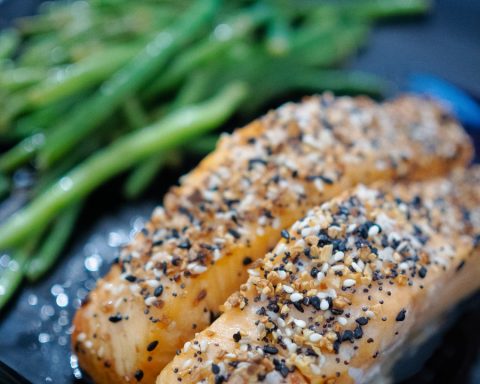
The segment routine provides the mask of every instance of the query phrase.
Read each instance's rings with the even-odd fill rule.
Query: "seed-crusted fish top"
[[[250,277],[238,293],[232,295],[225,305],[226,313],[215,323],[192,342],[187,342],[181,352],[190,354],[165,368],[173,371],[178,382],[231,382],[236,383],[259,382],[279,383],[284,381],[293,382],[346,383],[362,377],[362,369],[392,347],[390,340],[401,343],[409,331],[401,325],[410,316],[421,317],[402,291],[411,290],[411,297],[426,295],[425,299],[435,297],[433,282],[442,274],[452,274],[452,279],[472,262],[478,264],[480,245],[480,166],[472,170],[455,174],[452,179],[411,185],[385,186],[373,189],[362,186],[311,211],[288,230],[282,231],[282,241],[256,267],[249,270]],[[399,301],[398,312],[386,317],[383,309],[392,301]],[[227,342],[214,334],[218,328],[232,335]],[[382,322],[394,335],[382,333]],[[361,365],[358,354],[364,354]],[[249,318],[242,322],[241,316]]]
[[[360,182],[367,184],[380,180],[427,178],[444,174],[457,166],[464,166],[471,157],[471,143],[459,125],[430,100],[408,96],[380,104],[364,97],[336,97],[327,94],[309,98],[298,104],[289,103],[229,135],[222,138],[214,151],[165,196],[164,207],[156,209],[143,231],[122,252],[118,263],[97,285],[75,317],[72,344],[79,357],[80,365],[99,382],[152,381],[186,340],[209,325],[218,312],[220,304],[247,279],[247,269],[252,262],[263,257],[279,241],[281,228],[287,228],[309,210]]]
[[[345,169],[373,158],[376,170],[390,169],[398,176],[415,173],[410,167],[414,154],[419,152],[446,159],[454,159],[465,155],[465,136],[459,125],[430,100],[407,96],[388,103],[378,104],[365,97],[353,98],[347,97],[335,98],[328,93],[320,97],[311,97],[299,104],[289,103],[258,120],[261,135],[249,136],[248,131],[235,133],[222,139],[217,147],[226,151],[222,163],[193,183],[187,174],[179,188],[172,189],[165,199],[165,207],[156,209],[143,234],[138,235],[134,242],[122,251],[121,262],[125,278],[141,290],[148,304],[155,303],[155,290],[165,278],[177,281],[202,273],[212,264],[228,254],[230,246],[241,244],[248,246],[253,236],[262,236],[265,227],[280,228],[280,213],[293,206],[304,211],[322,200],[323,189],[333,185],[340,189],[351,184],[352,175],[345,175]]]

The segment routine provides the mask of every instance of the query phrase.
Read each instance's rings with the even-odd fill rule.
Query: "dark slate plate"
[[[95,280],[105,272],[117,252],[116,247],[128,238],[135,228],[139,228],[154,206],[159,203],[168,186],[175,183],[179,176],[195,165],[199,159],[190,159],[177,170],[162,174],[143,200],[135,203],[122,201],[117,192],[121,187],[120,180],[115,180],[93,195],[88,202],[88,208],[80,220],[77,233],[70,243],[63,259],[50,276],[34,286],[28,285],[24,287],[10,306],[0,314],[0,382],[13,383],[15,371],[33,383],[74,383],[81,376],[74,359],[70,354],[69,335],[72,316],[80,301],[95,284]],[[476,97],[480,95],[480,3],[476,0],[444,0],[437,2],[435,11],[430,17],[379,26],[372,37],[368,50],[350,63],[351,67],[375,72],[394,81],[400,90],[410,73],[419,71],[436,74],[464,88]],[[480,383],[480,334],[477,329],[480,322],[480,294],[454,311],[446,331],[432,339],[413,357],[398,366],[398,377],[417,371],[409,380],[397,382],[404,384],[451,383]],[[9,25],[14,17],[33,13],[40,0],[0,0],[0,28]],[[480,135],[471,133],[475,138],[478,152],[480,152]],[[7,260],[0,255],[0,265]]]

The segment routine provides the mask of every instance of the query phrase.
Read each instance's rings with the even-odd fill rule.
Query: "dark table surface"
[[[194,165],[198,159],[192,159],[179,170],[161,175],[144,200],[134,203],[127,203],[117,198],[110,198],[109,190],[119,187],[115,181],[98,192],[89,199],[89,209],[81,218],[78,230],[63,259],[50,276],[34,286],[26,285],[9,307],[0,314],[0,360],[34,383],[70,383],[80,376],[75,360],[70,354],[69,337],[71,319],[81,300],[94,285],[96,279],[104,273],[117,252],[116,247],[127,239],[135,228],[140,228],[143,220],[161,199],[164,192],[180,175]],[[440,76],[462,87],[478,98],[480,94],[480,0],[442,0],[436,2],[434,12],[427,17],[413,20],[389,23],[377,27],[366,50],[347,66],[369,71],[382,75],[395,82],[401,92],[410,73],[425,72]],[[444,333],[429,341],[422,351],[399,366],[399,378],[407,371],[411,372],[416,363],[422,362],[421,369],[405,383],[480,383],[480,335],[477,328],[480,323],[480,296],[464,303],[462,312],[450,321],[451,325]],[[13,18],[35,12],[39,0],[0,0],[0,28],[8,26]],[[5,261],[0,254],[0,263]]]

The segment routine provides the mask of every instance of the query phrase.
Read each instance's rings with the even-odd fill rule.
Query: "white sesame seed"
[[[344,256],[344,252],[340,251],[337,251],[334,255],[334,257],[333,255],[335,261],[337,262],[343,260]]]
[[[354,270],[355,268],[355,271],[360,273],[362,272],[362,268],[355,262],[352,262],[351,265]]]
[[[303,295],[300,293],[296,292],[290,295],[290,300],[293,302],[297,302],[303,299]]]
[[[320,309],[324,311],[328,310],[329,306],[329,304],[327,300],[326,299],[322,299],[320,305]]]
[[[357,225],[355,224],[350,224],[347,229],[347,233],[351,233],[356,229]]]
[[[207,269],[207,267],[202,265],[194,264],[193,266],[189,268],[191,273],[194,274],[200,274],[206,271]]]
[[[284,280],[287,276],[287,273],[283,270],[278,270],[278,272],[277,272],[280,278],[280,279]]]
[[[379,234],[380,230],[379,226],[377,225],[373,225],[369,228],[368,232],[368,236],[371,237],[373,237]]]
[[[155,296],[151,296],[146,298],[145,299],[144,301],[147,306],[150,306],[157,301],[157,298]]]
[[[345,317],[341,316],[340,315],[337,319],[338,323],[342,325],[343,326],[347,324],[347,319]]]
[[[290,294],[294,292],[294,290],[291,286],[285,285],[284,284],[283,289],[285,292]]]
[[[322,340],[322,336],[320,334],[316,333],[312,333],[309,337],[309,340],[312,342],[318,342],[321,338]]]
[[[205,352],[207,348],[208,344],[207,340],[202,340],[200,343],[200,350],[201,352]]]
[[[354,286],[356,283],[357,282],[353,279],[347,279],[343,281],[343,287],[347,288],[350,287]]]
[[[399,269],[403,270],[407,270],[409,267],[408,263],[407,262],[403,262],[399,264]]]
[[[295,319],[292,321],[296,324],[295,325],[301,328],[305,328],[306,326],[306,322],[300,319]]]
[[[159,285],[160,285],[160,282],[158,280],[152,279],[151,280],[147,280],[146,282],[150,287],[155,288]]]

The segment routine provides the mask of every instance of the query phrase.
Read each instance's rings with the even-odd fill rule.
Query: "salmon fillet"
[[[336,97],[326,94],[321,96],[308,98],[299,104],[289,103],[229,135],[223,137],[215,150],[165,196],[163,207],[157,208],[145,228],[121,253],[119,261],[97,285],[75,316],[72,342],[81,367],[98,383],[153,382],[162,368],[171,360],[177,350],[196,333],[207,327],[218,314],[220,305],[247,280],[247,270],[252,262],[263,257],[280,239],[281,231],[303,216],[309,210],[359,182],[369,184],[377,180],[422,179],[444,174],[453,168],[467,164],[472,154],[471,144],[460,126],[434,103],[429,100],[408,96],[380,104],[364,97]]]
[[[399,186],[387,185],[372,189],[361,186],[334,199],[311,211],[284,233],[282,241],[250,273],[249,281],[225,303],[226,312],[208,328],[184,345],[182,352],[164,369],[156,383],[259,383],[367,383],[382,376],[382,383],[388,382],[384,377],[401,351],[412,347],[409,341],[432,331],[441,321],[440,317],[448,308],[480,287],[480,167],[454,174],[453,178]]]

